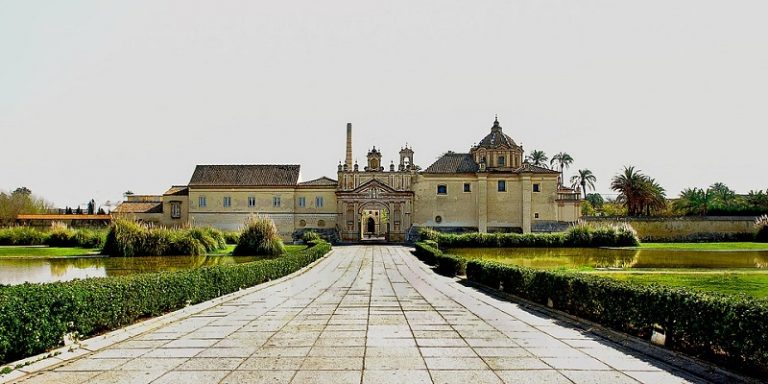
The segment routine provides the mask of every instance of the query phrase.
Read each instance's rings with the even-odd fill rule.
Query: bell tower
[[[378,172],[383,171],[384,168],[381,165],[381,160],[382,156],[380,151],[378,151],[375,146],[368,152],[367,157],[368,161],[368,165],[365,169],[365,171],[370,172]]]
[[[400,160],[399,169],[400,171],[409,170],[413,167],[414,163],[413,159],[414,151],[406,145],[406,146],[400,150],[399,155],[400,153]]]

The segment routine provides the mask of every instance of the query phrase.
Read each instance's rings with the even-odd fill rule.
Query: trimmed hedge
[[[75,333],[80,337],[88,337],[125,326],[144,318],[156,316],[278,278],[294,272],[319,259],[331,249],[330,244],[322,242],[298,253],[272,259],[235,265],[214,266],[185,271],[143,274],[108,278],[100,278],[43,284],[26,284],[14,286],[0,286],[0,362],[14,361],[61,346],[64,334]]]
[[[49,231],[39,230],[34,228],[22,226],[13,227],[0,228],[0,245],[14,245],[19,246],[42,245],[47,245],[53,247],[67,247],[102,248],[106,236],[106,232],[102,230],[82,229],[72,229],[65,226],[55,226]]]
[[[553,307],[579,317],[646,339],[650,338],[654,325],[659,324],[666,332],[666,347],[706,359],[717,364],[723,364],[758,375],[768,375],[768,302],[742,296],[738,297],[701,293],[679,288],[637,285],[605,278],[583,274],[540,270],[479,260],[472,260],[467,263],[466,273],[469,280],[545,305],[551,300]]]
[[[513,233],[482,233],[448,234],[429,229],[423,229],[420,233],[420,238],[437,242],[442,249],[453,248],[465,248],[480,247],[491,248],[502,247],[506,248],[513,247],[567,247],[636,246],[640,243],[633,228],[627,224],[613,225],[594,225],[586,223],[581,223],[571,227],[567,232],[550,234],[534,233],[521,234]]]
[[[420,260],[431,266],[435,266],[435,271],[443,275],[451,277],[465,274],[466,260],[457,256],[444,254],[437,248],[437,244],[433,241],[428,240],[423,242],[418,242],[414,245],[416,249],[414,255]]]

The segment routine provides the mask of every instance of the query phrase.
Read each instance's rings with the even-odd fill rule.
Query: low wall
[[[624,222],[628,223],[636,230],[641,241],[728,241],[751,240],[755,230],[754,225],[756,217],[707,216],[703,217],[648,218],[606,217],[584,217],[583,220],[593,223],[619,223]]]

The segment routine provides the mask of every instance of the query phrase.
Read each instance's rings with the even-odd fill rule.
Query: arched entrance
[[[359,213],[361,233],[360,241],[387,241],[389,238],[390,225],[389,220],[389,211],[385,204],[377,202],[371,202],[361,205]]]

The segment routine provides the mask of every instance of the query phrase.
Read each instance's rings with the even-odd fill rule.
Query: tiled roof
[[[424,173],[472,173],[477,172],[479,168],[470,154],[464,153],[454,153],[450,152],[445,154],[434,163],[425,169]]]
[[[164,196],[172,195],[175,196],[186,196],[190,193],[188,187],[184,186],[172,186],[169,190],[164,193]]]
[[[522,166],[515,170],[515,173],[540,173],[559,174],[559,172],[553,170],[538,166],[533,165],[527,162],[525,162]]]
[[[296,186],[299,177],[300,165],[198,165],[195,170],[189,183],[189,187],[196,186]]]
[[[511,148],[517,147],[517,146],[513,139],[507,135],[502,132],[502,128],[496,119],[490,133],[481,140],[477,147],[488,148],[496,148],[501,146],[505,146]]]
[[[322,177],[317,179],[316,179],[299,183],[299,185],[304,186],[335,186],[339,183],[337,182],[339,181],[331,179],[327,177]]]
[[[137,213],[163,213],[162,202],[134,202],[126,201],[119,204],[112,213],[120,214]]]

